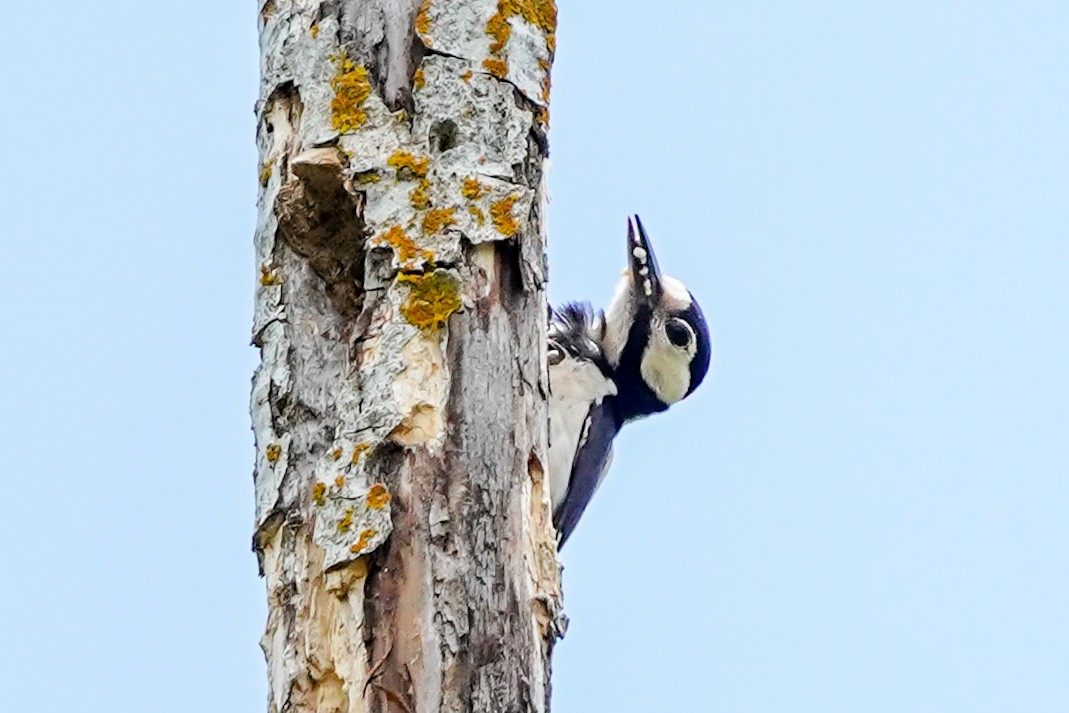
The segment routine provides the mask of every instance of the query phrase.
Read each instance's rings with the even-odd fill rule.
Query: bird
[[[567,541],[611,466],[614,439],[625,424],[663,411],[693,393],[707,375],[712,358],[710,332],[699,304],[682,282],[661,272],[653,248],[638,214],[627,223],[628,264],[607,311],[595,310],[588,302],[574,302],[550,309],[547,348],[549,387],[549,492],[559,548]]]

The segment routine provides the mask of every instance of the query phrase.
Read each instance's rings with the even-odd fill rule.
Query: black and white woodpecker
[[[607,313],[595,310],[587,303],[572,303],[550,311],[548,349],[550,390],[549,409],[550,433],[549,470],[553,520],[563,546],[611,465],[613,440],[624,424],[664,410],[692,393],[705,377],[711,361],[711,344],[708,328],[698,303],[680,281],[661,273],[643,225],[637,215],[628,221],[628,265]]]

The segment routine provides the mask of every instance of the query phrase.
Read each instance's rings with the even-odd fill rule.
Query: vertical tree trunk
[[[256,239],[258,275],[254,338],[263,358],[253,382],[252,415],[257,447],[255,547],[267,585],[269,616],[262,644],[269,668],[269,712],[546,711],[550,650],[561,629],[559,570],[543,479],[546,447],[543,169],[555,8],[549,0],[268,0],[261,5],[261,92],[258,104],[261,194]]]

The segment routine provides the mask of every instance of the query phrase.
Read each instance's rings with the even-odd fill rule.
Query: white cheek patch
[[[690,387],[690,366],[691,356],[687,351],[672,346],[655,337],[650,343],[643,354],[640,367],[642,377],[660,400],[666,404],[671,405],[683,399]]]

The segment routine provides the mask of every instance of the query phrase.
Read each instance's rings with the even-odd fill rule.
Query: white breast
[[[550,440],[549,459],[549,473],[550,493],[553,511],[557,511],[566,496],[576,450],[585,434],[587,418],[592,404],[600,403],[606,396],[616,394],[615,385],[592,363],[571,358],[566,358],[558,364],[550,366],[549,435]]]

